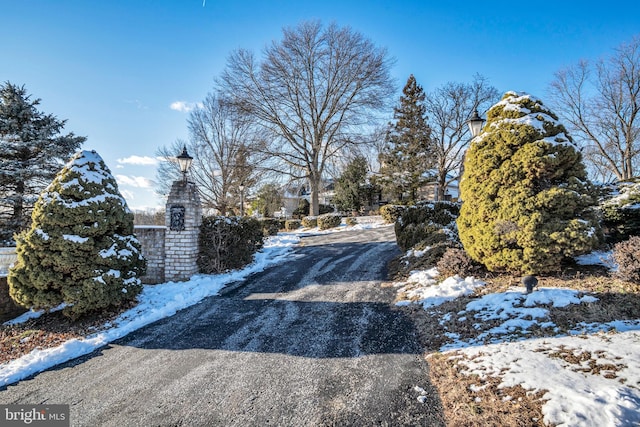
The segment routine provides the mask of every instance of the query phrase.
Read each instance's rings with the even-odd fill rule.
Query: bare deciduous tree
[[[237,104],[260,124],[264,135],[262,150],[281,162],[280,171],[288,174],[294,179],[307,179],[311,189],[310,214],[317,215],[319,211],[318,194],[323,173],[328,162],[345,148],[360,141],[365,128],[374,122],[375,114],[383,109],[394,90],[389,72],[391,62],[385,49],[376,47],[370,40],[347,27],[341,28],[334,24],[325,28],[318,22],[304,22],[297,27],[284,29],[283,39],[273,43],[265,49],[262,61],[257,61],[251,52],[239,50],[232,53],[219,83],[227,95],[234,98]]]
[[[450,82],[428,94],[425,102],[427,121],[431,129],[431,136],[436,166],[436,179],[439,201],[444,198],[446,188],[454,180],[459,179],[459,173],[462,163],[464,154],[468,145],[470,138],[467,122],[471,115],[476,109],[482,112],[486,110],[499,99],[500,93],[483,77],[477,74],[471,84]]]
[[[179,154],[184,146],[194,159],[189,173],[192,180],[197,184],[204,209],[214,209],[224,215],[234,211],[240,202],[240,185],[244,191],[256,183],[256,156],[250,147],[255,141],[250,122],[246,116],[241,114],[228,102],[218,94],[210,93],[202,104],[192,111],[188,120],[190,138],[187,142],[177,141],[170,147],[164,147],[159,150],[158,155],[165,158],[158,169],[159,193],[167,194],[172,181],[179,178],[180,172],[173,159]]]
[[[555,110],[567,124],[573,138],[584,146],[585,159],[593,171],[605,180],[612,178],[624,180],[634,177],[640,164],[640,34],[627,44],[623,44],[615,50],[613,55],[606,60],[601,60],[594,65],[584,61],[555,73],[555,79],[550,86],[551,98]]]

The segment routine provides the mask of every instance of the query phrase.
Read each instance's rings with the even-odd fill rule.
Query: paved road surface
[[[443,426],[441,404],[427,377],[428,367],[422,356],[412,322],[392,305],[393,289],[381,287],[387,261],[397,253],[392,227],[344,232],[304,238],[289,262],[271,268],[225,290],[222,296],[210,298],[171,317],[148,326],[96,352],[11,386],[0,392],[0,403],[71,404],[72,426],[245,426],[388,425]],[[419,403],[416,385],[428,391],[429,397],[425,403]]]

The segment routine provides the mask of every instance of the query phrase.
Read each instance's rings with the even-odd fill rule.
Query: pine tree
[[[588,181],[581,155],[554,114],[538,100],[526,94],[508,92],[488,112],[484,133],[474,139],[467,153],[461,185],[462,208],[457,222],[460,237],[465,249],[473,259],[482,263],[490,270],[532,274],[540,274],[557,270],[563,260],[592,249],[598,240],[599,231],[597,222],[592,218],[591,209],[595,203],[592,186]]]
[[[424,104],[425,96],[423,89],[416,81],[413,75],[410,75],[401,95],[399,105],[394,108],[394,115],[395,123],[389,123],[388,142],[387,146],[380,155],[380,161],[381,165],[379,182],[401,202],[406,202],[405,198],[408,197],[410,203],[416,201],[418,189],[426,183],[425,174],[434,164],[434,160],[430,153],[432,146],[430,135],[431,131],[426,121]]]
[[[275,211],[279,211],[282,205],[282,199],[280,191],[276,185],[271,183],[268,183],[261,187],[257,194],[255,199],[252,204],[253,209],[265,217],[273,217]]]
[[[0,87],[0,244],[9,242],[12,238],[13,234],[28,227],[32,207],[38,195],[53,178],[64,162],[79,148],[86,138],[76,136],[72,133],[60,135],[66,122],[55,117],[38,111],[39,99],[32,101],[24,86],[19,87],[8,82]]]
[[[39,197],[34,207],[31,227],[17,235],[17,247],[18,261],[9,273],[8,279],[11,297],[20,305],[40,309],[50,309],[64,303],[68,304],[63,313],[74,318],[93,311],[119,306],[134,299],[142,288],[139,277],[145,273],[145,262],[141,254],[139,242],[133,233],[133,216],[119,192],[116,181],[99,155],[94,151],[81,151],[71,159]]]
[[[336,205],[338,210],[343,211],[358,211],[362,205],[364,196],[363,185],[365,184],[368,170],[367,159],[362,156],[358,156],[347,165],[344,172],[336,182],[335,191],[335,195],[333,201]]]

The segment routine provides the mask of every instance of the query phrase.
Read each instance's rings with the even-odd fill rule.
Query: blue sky
[[[596,60],[610,54],[613,49],[640,33],[640,2],[634,0],[599,2],[569,1],[543,2],[491,1],[377,1],[141,0],[0,0],[0,81],[24,85],[33,98],[42,98],[41,110],[67,120],[65,131],[88,137],[83,149],[96,149],[118,180],[120,189],[132,209],[163,205],[163,201],[154,194],[155,164],[139,164],[154,157],[158,148],[188,137],[186,122],[189,113],[179,107],[202,101],[224,67],[230,51],[244,47],[259,54],[264,46],[281,38],[282,29],[310,19],[351,27],[385,48],[396,61],[391,73],[397,81],[398,94],[411,73],[427,92],[450,81],[468,83],[476,72],[482,74],[500,91],[514,90],[531,93],[544,101],[553,73],[582,59]]]

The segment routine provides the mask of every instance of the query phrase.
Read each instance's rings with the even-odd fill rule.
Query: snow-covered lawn
[[[439,350],[463,367],[463,374],[497,378],[501,381],[500,388],[518,385],[531,392],[544,391],[542,412],[546,424],[569,426],[640,426],[640,319],[593,324],[579,324],[571,331],[562,331],[548,318],[551,307],[566,307],[573,304],[591,304],[598,301],[595,296],[572,289],[550,288],[536,288],[532,294],[525,294],[525,287],[513,287],[504,292],[487,294],[471,300],[462,311],[445,313],[440,320],[441,325],[469,324],[479,332],[472,338],[462,338],[455,332],[444,333],[450,340]],[[464,279],[459,277],[439,278],[436,268],[424,271],[414,271],[406,282],[395,284],[402,298],[396,305],[420,304],[427,310],[459,297],[471,294],[485,283],[471,277]],[[608,254],[598,253],[580,260],[582,264],[597,263],[611,266]],[[545,338],[534,338],[532,328],[542,328],[556,336]]]

